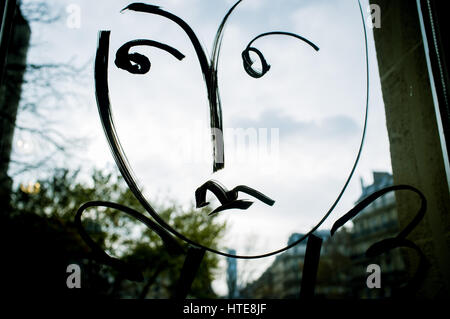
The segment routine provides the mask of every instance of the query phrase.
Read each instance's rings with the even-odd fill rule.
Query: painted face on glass
[[[287,249],[287,236],[294,232],[303,233],[293,245],[321,226],[336,206],[350,181],[359,158],[366,128],[368,59],[362,10],[357,4],[329,6],[295,5],[286,0],[287,8],[279,11],[289,15],[273,20],[266,19],[271,13],[263,7],[255,9],[262,15],[261,22],[255,23],[247,30],[241,26],[252,21],[252,17],[245,13],[245,1],[240,0],[235,3],[221,20],[208,55],[193,28],[179,16],[157,6],[134,2],[121,10],[124,14],[157,21],[170,33],[174,31],[178,38],[152,39],[148,37],[121,42],[114,51],[114,31],[100,31],[95,66],[95,79],[97,102],[101,120],[116,163],[128,185],[145,209],[159,225],[186,242],[223,255],[228,255],[225,247],[237,248],[256,236],[259,242],[244,252],[238,248],[237,256],[259,257],[271,255]],[[150,202],[157,200],[154,188],[146,188],[149,183],[173,189],[173,197],[188,198],[202,214],[201,208],[210,205],[212,218],[227,220],[229,231],[226,244],[218,250],[187,237],[178,229],[161,218]],[[320,28],[320,19],[331,19],[336,8],[348,14],[354,21],[339,28],[338,21],[345,21],[345,17],[336,17],[336,30]],[[126,115],[137,117],[131,134],[122,134],[121,120]],[[296,30],[253,32],[267,25],[290,25]],[[133,85],[152,77],[143,95]],[[145,109],[145,116],[133,112],[135,103]],[[160,56],[167,64],[159,67],[151,55]],[[117,75],[110,85],[108,79],[108,70]],[[157,78],[158,73],[169,83],[162,85]],[[187,52],[170,43],[179,41]],[[109,92],[116,116],[113,121]],[[155,29],[142,29],[141,33],[152,33]],[[245,43],[236,55],[236,46]],[[186,59],[190,62],[188,67],[181,66]],[[145,180],[144,192],[139,181]],[[137,54],[136,49],[149,51]]]

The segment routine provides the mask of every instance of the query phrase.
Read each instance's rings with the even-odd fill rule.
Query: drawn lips
[[[227,188],[218,182],[213,180],[209,180],[201,186],[195,191],[196,207],[199,208],[207,206],[210,202],[206,202],[206,194],[209,189],[217,198],[221,204],[221,205],[207,215],[212,215],[228,209],[236,209],[247,210],[253,203],[253,201],[247,200],[238,200],[238,192],[243,192],[256,198],[268,205],[271,206],[276,202],[262,193],[254,189],[244,185],[238,185],[228,192]]]

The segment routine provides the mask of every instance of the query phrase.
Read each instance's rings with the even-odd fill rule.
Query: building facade
[[[399,230],[396,207],[395,194],[390,192],[376,200],[352,219],[353,227],[349,228],[343,227],[331,237],[328,229],[315,232],[316,236],[321,237],[323,241],[315,291],[315,297],[320,298],[383,298],[392,296],[392,290],[405,283],[408,279],[403,251],[395,249],[377,257],[369,258],[365,256],[366,250],[373,244],[381,240],[395,236]],[[241,294],[243,298],[298,298],[300,292],[302,273],[307,241],[304,241],[278,256],[275,261],[259,278],[242,289]],[[361,180],[362,193],[356,202],[356,204],[374,192],[393,184],[392,175],[385,172],[373,172],[373,184],[367,185]],[[380,265],[381,272],[381,288],[369,289],[366,283],[368,275],[367,267],[372,264]],[[299,239],[304,234],[294,233],[289,238],[288,245]]]

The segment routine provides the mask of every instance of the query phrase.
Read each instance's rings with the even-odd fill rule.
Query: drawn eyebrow
[[[266,32],[259,35],[252,39],[247,46],[248,47],[250,47],[251,46],[253,42],[262,37],[272,35],[281,35],[290,36],[298,39],[303,41],[308,44],[312,47],[317,51],[319,51],[319,47],[311,41],[302,36],[299,35],[294,33],[281,31],[273,31],[271,32]]]
[[[177,16],[169,12],[165,11],[158,6],[142,3],[131,3],[120,11],[122,13],[128,10],[132,11],[157,15],[164,17],[176,23],[187,35],[191,41],[197,54],[200,65],[206,80],[209,73],[209,69],[208,60],[204,51],[195,33],[187,23],[183,20]]]
[[[134,74],[145,74],[150,70],[151,64],[150,60],[145,56],[141,54],[137,53],[129,53],[130,49],[135,46],[149,46],[156,47],[165,51],[169,53],[179,60],[182,60],[185,56],[181,52],[174,48],[166,44],[158,42],[153,40],[143,39],[136,39],[138,40],[133,40],[126,43],[119,48],[116,53],[115,65],[119,68],[126,70]]]

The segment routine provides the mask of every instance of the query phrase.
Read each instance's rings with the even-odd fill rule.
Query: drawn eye
[[[287,32],[276,31],[270,32],[263,33],[259,35],[249,42],[246,48],[242,53],[243,65],[245,70],[250,76],[255,78],[259,78],[265,75],[270,69],[270,65],[266,61],[262,53],[256,48],[251,46],[253,42],[260,38],[267,36],[274,35],[280,35],[293,37],[303,41],[308,44],[317,51],[319,51],[319,47],[309,40],[303,37],[293,33]],[[252,66],[254,62],[250,56],[250,52],[254,52],[258,57],[260,61],[261,65],[261,71],[257,71]]]
[[[145,56],[141,54],[137,53],[129,53],[130,49],[136,46],[149,46],[156,47],[165,51],[169,53],[179,60],[181,61],[185,56],[180,52],[174,48],[170,46],[156,41],[145,39],[139,39],[130,41],[121,46],[117,51],[116,55],[115,64],[118,68],[126,70],[131,73],[136,74],[145,74],[149,71],[151,67],[151,63],[149,59]]]

